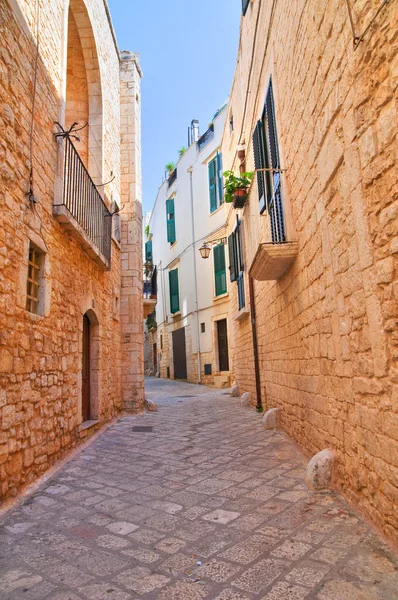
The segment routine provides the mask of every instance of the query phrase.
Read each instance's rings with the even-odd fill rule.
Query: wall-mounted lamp
[[[200,255],[201,253],[202,258],[206,259],[209,258],[211,251],[212,246],[220,245],[221,244],[226,245],[226,238],[222,238],[218,240],[216,240],[211,242],[211,245],[205,242],[203,244],[199,249]]]
[[[202,258],[206,259],[209,258],[211,252],[211,248],[208,244],[204,243],[199,250],[200,253]]]

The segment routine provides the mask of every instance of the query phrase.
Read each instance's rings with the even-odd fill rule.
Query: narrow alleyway
[[[398,596],[398,575],[396,560],[377,535],[333,492],[311,493],[302,484],[306,459],[295,445],[282,433],[264,432],[259,415],[252,409],[243,408],[224,391],[175,382],[150,379],[147,383],[147,396],[159,403],[159,412],[123,418],[66,465],[32,497],[8,515],[1,527],[0,542],[0,597],[4,600],[22,599],[31,600],[125,600],[139,598],[165,600],[199,600],[203,598],[222,600],[395,600]]]

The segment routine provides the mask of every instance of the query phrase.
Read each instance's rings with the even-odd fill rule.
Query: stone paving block
[[[227,581],[241,569],[235,565],[221,561],[213,558],[210,562],[205,562],[201,566],[194,570],[194,576],[203,580],[210,579],[219,583],[223,583]]]
[[[308,589],[285,582],[279,582],[275,584],[262,600],[303,600],[308,597],[309,591]]]
[[[99,600],[106,597],[106,600],[131,600],[131,593],[128,593],[118,588],[113,584],[107,583],[99,583],[79,588],[79,592],[81,593],[83,597],[87,598],[90,600]]]
[[[161,591],[156,600],[201,600],[204,598],[209,598],[207,588],[202,584],[194,582],[187,583],[185,582],[178,582],[173,585],[169,586]]]
[[[251,593],[256,594],[263,592],[268,585],[269,585],[281,574],[285,567],[285,563],[275,560],[265,559],[258,562],[252,567],[243,572],[238,579],[232,580],[232,585]]]
[[[202,519],[216,523],[224,525],[237,518],[241,515],[239,513],[231,511],[227,511],[220,509],[218,509],[208,514],[203,516],[202,515]]]
[[[250,563],[263,554],[268,554],[269,549],[276,545],[276,539],[267,538],[261,535],[253,535],[222,552],[219,556],[233,561],[243,565]]]
[[[115,577],[115,580],[129,589],[140,594],[147,594],[161,588],[171,580],[169,578],[157,573],[153,574],[149,569],[142,567],[138,567],[124,571]]]
[[[126,535],[138,529],[140,527],[139,526],[132,523],[126,522],[114,522],[106,526],[106,528],[110,530],[112,532],[121,535]]]

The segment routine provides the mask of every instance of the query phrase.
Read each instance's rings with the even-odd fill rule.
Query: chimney
[[[191,125],[188,129],[188,145],[189,147],[194,143],[198,141],[199,137],[199,121],[197,120],[192,120]]]

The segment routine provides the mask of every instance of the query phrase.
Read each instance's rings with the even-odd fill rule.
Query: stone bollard
[[[234,384],[231,390],[230,395],[232,397],[239,397],[239,393],[238,386],[235,384]]]
[[[156,371],[155,378],[160,378],[160,372],[158,371],[157,373]]]
[[[327,489],[331,487],[333,473],[334,453],[329,449],[324,449],[312,457],[307,466],[305,478],[305,482],[308,488],[312,490],[318,490]]]
[[[267,411],[263,417],[262,422],[263,420],[264,429],[268,430],[271,429],[278,429],[280,425],[279,426],[280,412],[281,408],[272,408]]]
[[[152,412],[156,412],[158,411],[158,407],[156,403],[155,404],[152,400],[146,399],[145,400],[144,404],[147,411]]]
[[[241,396],[240,403],[240,405],[243,407],[249,406],[250,404],[251,398],[251,394],[247,392]]]

